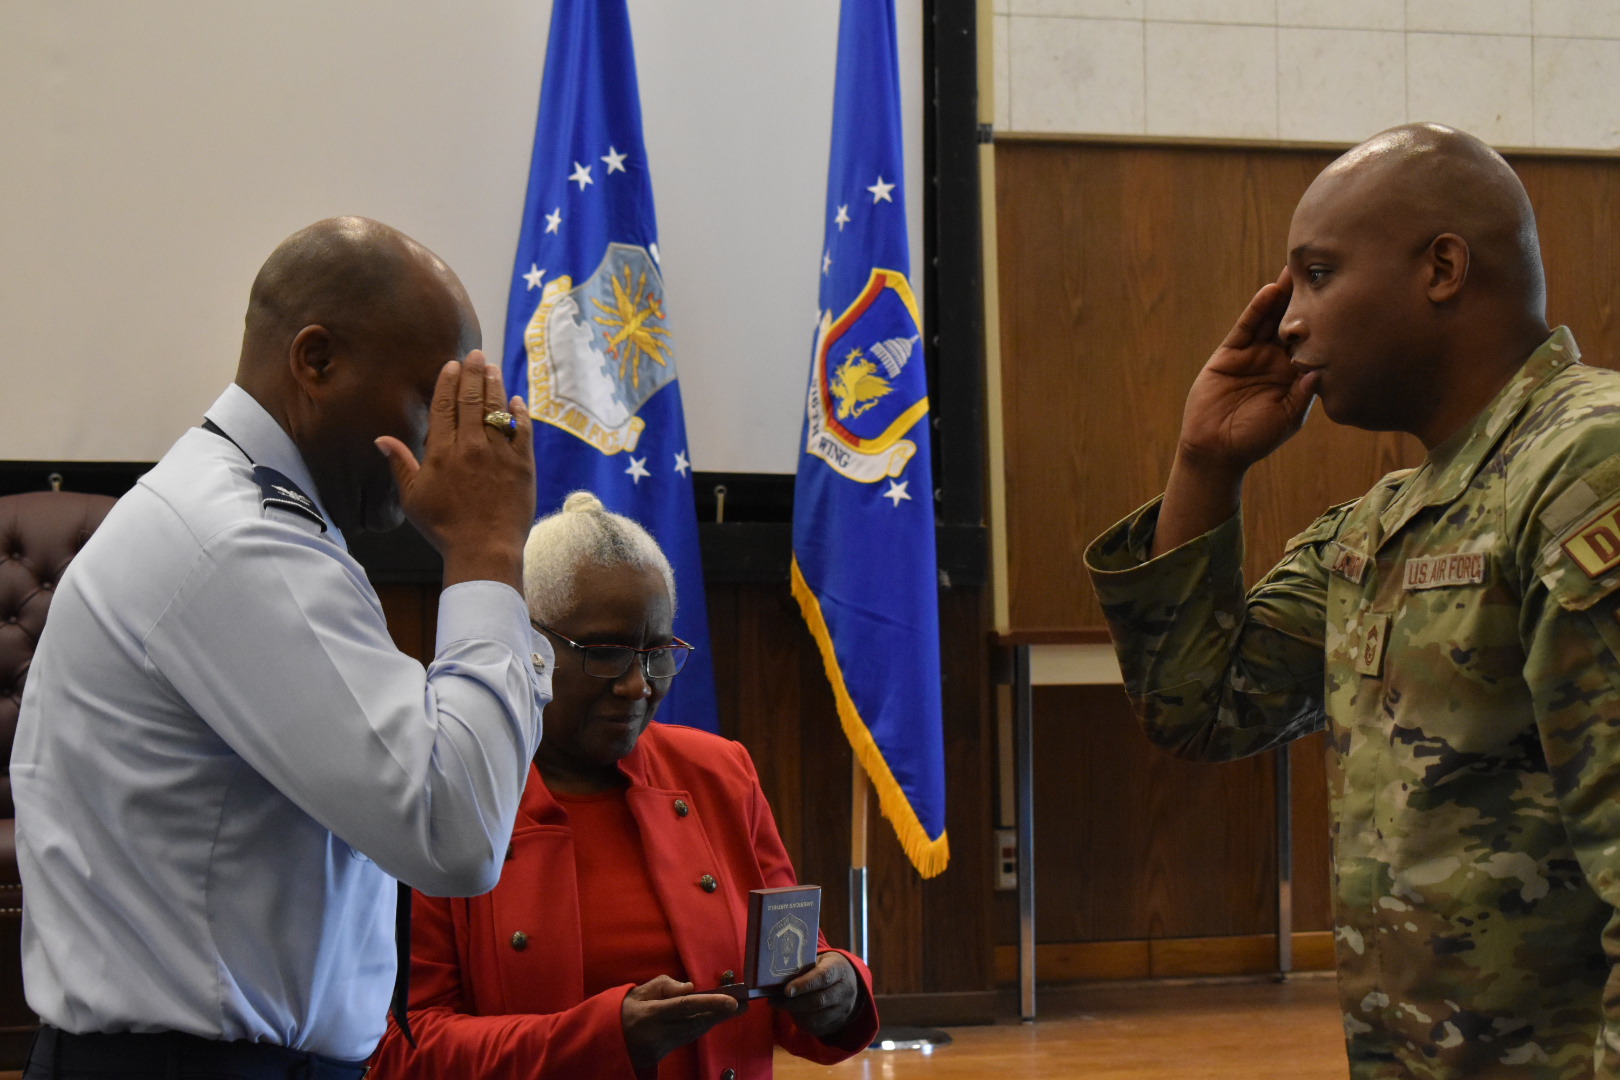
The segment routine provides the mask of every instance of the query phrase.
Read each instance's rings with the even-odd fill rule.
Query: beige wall
[[[1001,132],[1269,139],[1349,143],[1403,121],[1433,120],[1457,125],[1499,146],[1588,149],[1620,149],[1620,0],[994,0],[996,128]]]
[[[549,24],[551,0],[391,0],[285,0],[256,4],[195,0],[0,0],[0,373],[50,372],[38,393],[0,395],[0,459],[154,461],[207,407],[234,372],[248,287],[265,255],[290,232],[331,213],[365,213],[402,228],[435,250],[461,274],[481,318],[486,350],[500,356]],[[661,258],[693,466],[699,470],[791,473],[796,468],[824,232],[839,0],[767,3],[750,0],[629,0],[649,164],[657,204]],[[919,275],[922,252],[923,0],[896,0],[913,263]],[[95,422],[64,423],[64,413],[91,408]]]

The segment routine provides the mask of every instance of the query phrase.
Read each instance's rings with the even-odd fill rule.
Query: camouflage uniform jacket
[[[1332,509],[1288,544],[1284,560],[1244,596],[1239,518],[1148,561],[1156,503],[1109,530],[1086,553],[1133,701],[1152,741],[1180,757],[1228,761],[1328,726],[1337,961],[1351,1072],[1357,1078],[1513,1077],[1517,1080],[1620,1076],[1620,918],[1620,509],[1620,373],[1581,365],[1569,331],[1559,328],[1470,426],[1431,452],[1421,467],[1386,476],[1358,501]]]

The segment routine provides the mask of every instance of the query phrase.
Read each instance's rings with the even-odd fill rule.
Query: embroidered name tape
[[[1336,553],[1329,566],[1330,571],[1356,584],[1360,584],[1364,577],[1368,558],[1340,544],[1335,544]]]
[[[1608,507],[1581,527],[1562,544],[1563,549],[1588,577],[1594,579],[1620,565],[1620,501]]]
[[[1486,558],[1484,552],[1473,552],[1408,559],[1405,565],[1404,588],[1409,591],[1481,583],[1485,580]]]

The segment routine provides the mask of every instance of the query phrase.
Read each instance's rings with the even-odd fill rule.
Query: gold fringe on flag
[[[819,602],[803,576],[795,556],[791,565],[792,590],[807,624],[818,645],[835,698],[842,728],[856,756],[876,790],[881,812],[892,824],[903,849],[922,878],[933,878],[945,869],[949,859],[948,835],[943,830],[938,838],[930,838],[874,740],[848,692]]]

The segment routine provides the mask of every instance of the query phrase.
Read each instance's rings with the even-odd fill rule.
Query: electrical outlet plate
[[[996,870],[996,891],[1015,891],[1017,887],[1018,854],[1016,830],[1011,828],[997,828],[995,832]]]

